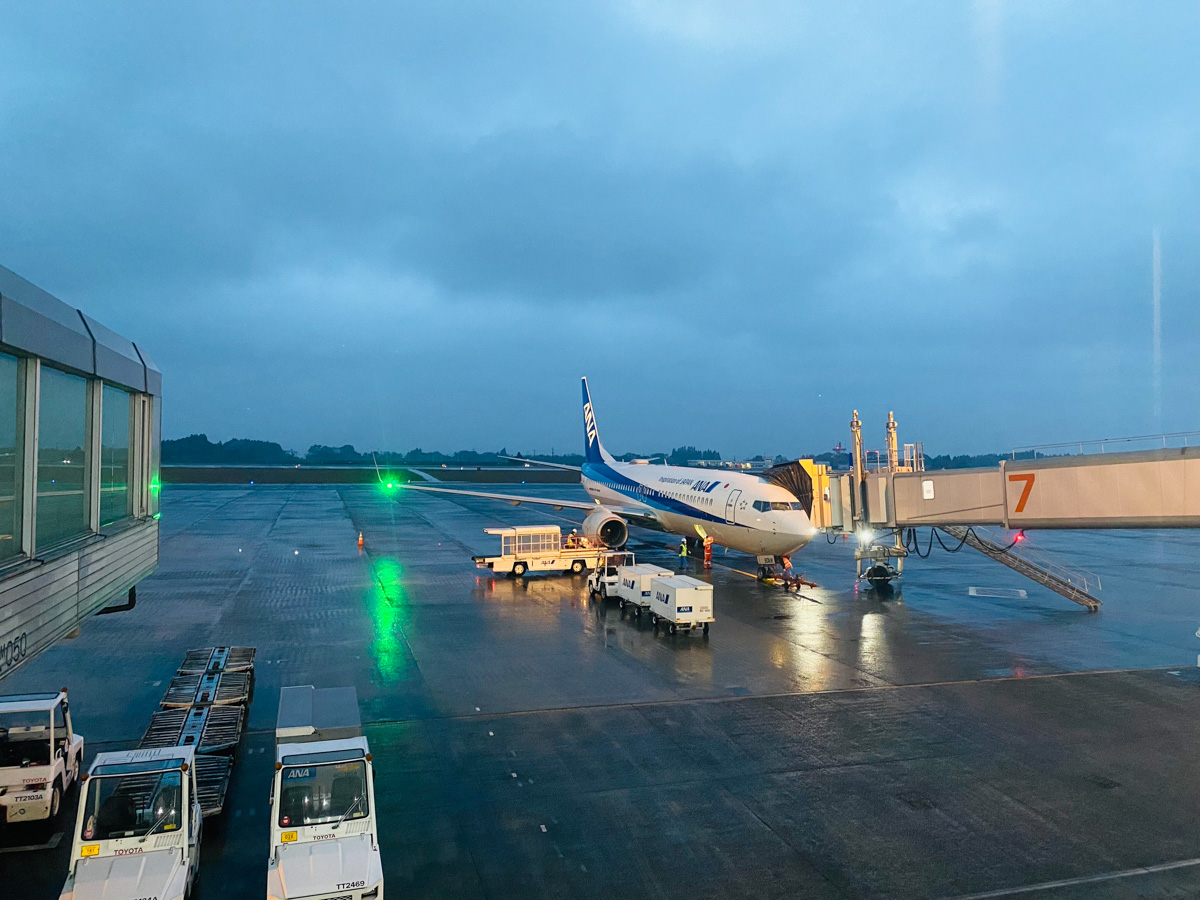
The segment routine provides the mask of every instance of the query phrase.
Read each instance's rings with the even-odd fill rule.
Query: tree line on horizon
[[[187,437],[162,441],[162,462],[166,465],[256,465],[263,466],[328,465],[369,466],[377,463],[382,466],[413,465],[519,465],[503,458],[508,457],[577,466],[582,465],[584,458],[581,454],[535,454],[509,453],[505,448],[495,451],[460,450],[453,453],[445,453],[417,448],[403,453],[394,451],[357,451],[351,444],[337,447],[315,444],[302,455],[275,442],[245,439],[211,442],[205,434],[194,434]],[[638,459],[662,460],[673,465],[684,465],[691,460],[721,460],[720,454],[713,450],[700,450],[691,445],[677,448],[666,454],[625,453],[615,457],[623,461]],[[951,469],[996,465],[1008,456],[996,454],[939,455],[926,457],[926,470]],[[844,452],[826,452],[810,458],[843,470],[849,467],[849,455]],[[756,457],[766,463],[786,461],[784,457]]]
[[[205,434],[194,434],[187,437],[162,441],[162,462],[166,465],[243,465],[276,466],[311,465],[315,466],[426,465],[520,465],[503,458],[508,457],[578,466],[585,460],[581,454],[535,454],[509,453],[505,447],[495,451],[462,450],[450,453],[415,448],[407,452],[387,451],[358,452],[352,444],[336,447],[314,444],[303,454],[284,448],[277,442],[243,439],[211,442]],[[689,460],[705,459],[720,460],[719,452],[686,446],[673,449],[669,454],[622,454],[616,458],[626,461],[639,458],[665,459],[669,464],[685,464]]]

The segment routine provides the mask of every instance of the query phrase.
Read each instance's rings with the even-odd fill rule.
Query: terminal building
[[[134,586],[157,567],[161,404],[161,372],[141,348],[8,270],[0,266],[0,678],[76,629],[82,620],[106,608],[129,607],[135,600]]]

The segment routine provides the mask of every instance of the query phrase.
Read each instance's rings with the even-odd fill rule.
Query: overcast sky
[[[613,452],[659,450],[687,443],[732,454],[817,452],[847,439],[851,409],[859,409],[877,446],[888,408],[896,410],[902,440],[924,440],[928,452],[999,452],[1020,444],[1200,429],[1200,5],[1193,2],[790,2],[250,3],[6,4],[0,9],[0,262],[146,347],[165,373],[164,436],[257,437],[303,450],[314,442],[376,448],[578,450],[582,444],[577,377],[589,375],[603,438]],[[1153,230],[1160,231],[1162,283],[1161,417],[1157,417],[1152,318]]]

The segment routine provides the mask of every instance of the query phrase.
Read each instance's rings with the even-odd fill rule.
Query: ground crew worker
[[[793,573],[790,557],[785,555],[786,556],[782,556],[782,565],[785,576],[791,576]]]
[[[688,552],[687,539],[683,537],[681,540],[679,556],[680,556],[682,564],[686,565],[688,558]]]
[[[703,567],[706,569],[711,569],[712,565],[712,550],[714,542],[712,536],[706,536],[703,541],[704,553],[704,560]]]

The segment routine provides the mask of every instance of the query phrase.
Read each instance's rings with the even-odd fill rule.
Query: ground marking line
[[[956,896],[947,900],[983,900],[1072,886],[1140,876],[1178,869],[1200,866],[1200,858],[1194,858],[1090,876],[1086,876],[1012,888]]]
[[[501,718],[593,710],[737,702],[882,691],[892,691],[970,685],[974,684],[989,685],[1005,682],[1024,682],[1048,679],[1167,671],[1178,666],[1159,666],[1155,667],[1052,673],[907,684],[881,684],[876,686],[757,694],[683,698],[540,708],[536,709],[489,712],[488,718]],[[476,720],[481,717],[471,714],[461,714],[397,719],[383,719],[370,722],[365,725],[377,726],[432,721]],[[242,733],[248,735],[267,735],[275,733],[270,729],[247,729]]]
[[[55,849],[59,844],[63,836],[63,832],[55,832],[45,844],[35,845],[30,845],[0,848],[0,854],[9,853]]]

